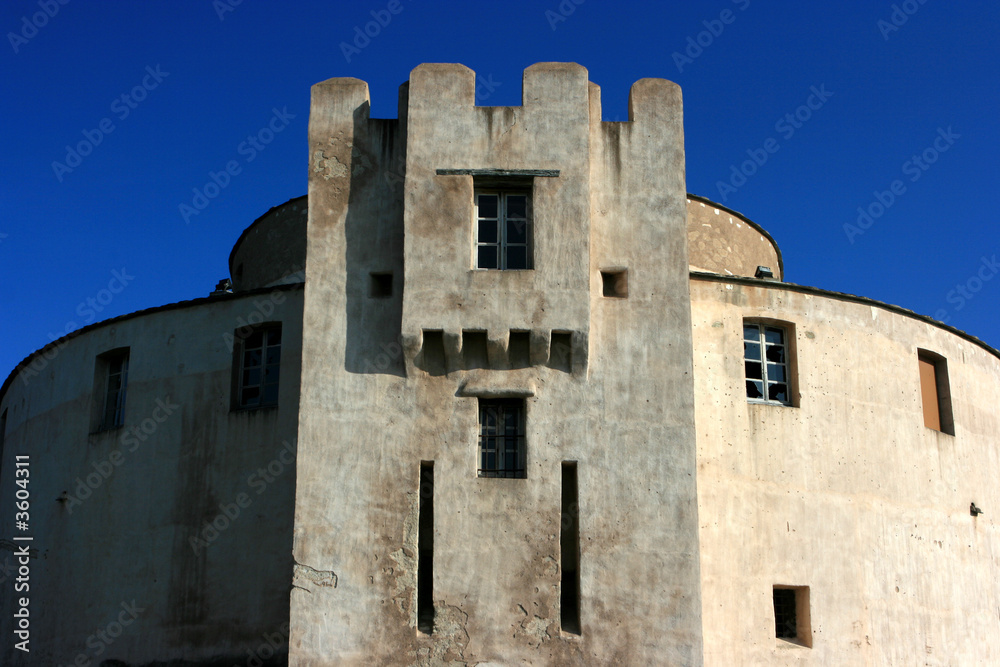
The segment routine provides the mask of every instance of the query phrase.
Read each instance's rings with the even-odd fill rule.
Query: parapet
[[[700,196],[689,194],[687,203],[689,264],[691,270],[744,277],[755,277],[757,267],[770,268],[775,279],[783,281],[783,261],[779,247],[767,231],[741,214]]]

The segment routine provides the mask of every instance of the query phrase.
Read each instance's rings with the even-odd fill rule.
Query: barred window
[[[526,478],[525,405],[522,399],[479,399],[480,419],[480,461],[479,476],[497,478]]]
[[[787,405],[791,405],[789,386],[789,360],[785,328],[758,323],[744,322],[744,354],[747,398],[752,401]]]

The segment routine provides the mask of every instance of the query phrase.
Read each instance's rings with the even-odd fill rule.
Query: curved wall
[[[300,196],[271,209],[248,227],[237,241],[230,255],[229,265],[234,291],[257,289],[283,283],[304,281],[306,249],[307,196]]]
[[[782,284],[693,277],[691,283],[698,452],[698,487],[706,665],[988,664],[1000,663],[1000,633],[996,633],[1000,586],[995,576],[1000,539],[994,518],[1000,506],[1000,415],[1000,362],[996,352],[927,321],[882,307],[818,293],[785,289]],[[799,407],[747,403],[744,386],[742,327],[744,318],[769,318],[794,324]],[[923,426],[917,348],[946,357],[955,425],[954,437]],[[812,649],[776,639],[771,593],[773,585],[810,586]],[[987,514],[970,516],[972,501]]]
[[[100,664],[114,658],[131,665],[216,659],[243,665],[271,637],[280,655],[287,652],[288,595],[292,571],[291,550],[300,359],[302,288],[295,285],[245,295],[207,298],[133,314],[88,327],[48,346],[10,377],[0,398],[0,411],[7,410],[0,498],[4,499],[0,525],[3,536],[13,535],[14,456],[30,455],[30,545],[38,550],[30,560],[31,664]],[[230,411],[232,333],[248,321],[282,321],[283,337],[278,407],[251,411]],[[123,427],[92,433],[97,355],[126,346],[131,349]],[[13,595],[3,595],[0,630],[5,638],[12,637]],[[16,664],[12,641],[4,639],[0,664]],[[94,633],[106,629],[110,644]],[[18,563],[7,550],[0,557]]]
[[[783,264],[780,250],[775,242],[765,230],[739,213],[697,195],[687,194],[687,218],[689,265],[692,270],[747,277],[754,277],[757,267],[764,266],[771,268],[776,279],[783,280]]]

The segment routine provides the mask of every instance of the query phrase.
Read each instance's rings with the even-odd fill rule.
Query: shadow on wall
[[[403,274],[403,209],[405,162],[405,113],[402,119],[369,119],[370,108],[368,102],[354,111],[354,144],[352,148],[349,203],[345,223],[346,255],[346,336],[345,371],[352,373],[405,376],[405,362],[401,342]],[[405,83],[400,96],[405,94]]]

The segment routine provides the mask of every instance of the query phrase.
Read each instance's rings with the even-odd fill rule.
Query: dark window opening
[[[388,298],[392,296],[393,292],[393,274],[390,272],[370,273],[370,289],[369,293],[372,298]]]
[[[432,376],[438,376],[446,374],[447,370],[443,330],[422,330],[422,346],[415,363],[420,368]]]
[[[562,631],[578,635],[581,634],[580,613],[579,532],[579,501],[577,467],[577,462],[564,461],[562,465],[561,528],[560,537],[561,571],[560,606],[560,619]]]
[[[918,350],[918,360],[924,423],[926,427],[954,436],[954,423],[947,365],[947,361],[944,357],[925,350]]]
[[[251,409],[277,405],[278,399],[282,329],[281,324],[260,326],[252,330],[248,335],[242,336],[237,332],[238,345],[233,348],[237,358],[233,363],[237,373],[235,380],[236,390],[235,409]]]
[[[418,552],[417,575],[417,626],[419,631],[426,634],[432,634],[434,626],[433,579],[434,521],[433,515],[434,489],[434,461],[421,461],[420,468],[418,511]]]
[[[463,330],[462,335],[462,353],[463,365],[465,369],[489,368],[487,332],[483,331]]]
[[[525,368],[530,366],[530,331],[515,331],[513,330],[509,332],[508,355],[508,361],[511,368]]]
[[[774,585],[773,590],[773,605],[775,625],[775,638],[784,639],[803,646],[811,647],[811,632],[809,602],[809,588],[805,586],[784,586]]]
[[[569,332],[559,332],[553,331],[551,334],[550,349],[549,366],[554,369],[566,372],[572,372],[572,334]]]
[[[627,269],[608,269],[601,271],[603,295],[604,297],[623,298],[628,298],[628,274]]]
[[[521,399],[480,399],[479,401],[480,419],[480,464],[478,473],[480,477],[501,478],[526,478],[525,402]]]
[[[124,425],[124,420],[129,368],[129,348],[121,348],[104,353],[96,358],[94,394],[96,398],[96,409],[99,410],[92,430],[96,432],[118,428]]]

